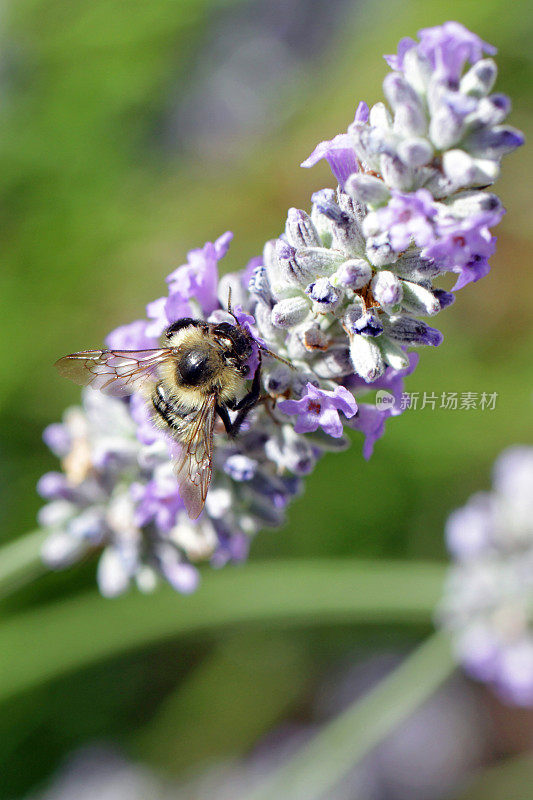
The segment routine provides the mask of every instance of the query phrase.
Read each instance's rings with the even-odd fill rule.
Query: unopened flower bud
[[[399,279],[391,272],[386,270],[382,270],[376,274],[372,280],[371,285],[372,292],[376,300],[382,307],[387,308],[397,305],[401,302],[403,295],[402,285]]]
[[[366,382],[370,383],[374,381],[383,373],[385,366],[380,348],[374,340],[365,336],[354,334],[350,340],[350,356],[355,370]]]
[[[306,289],[306,293],[313,302],[316,310],[322,313],[326,313],[335,309],[338,305],[342,297],[341,292],[333,286],[327,278],[319,278],[317,281],[309,285]]]
[[[305,212],[295,208],[291,208],[288,212],[285,232],[288,240],[295,248],[310,247],[321,247],[322,243],[320,237],[310,216]]]
[[[390,191],[382,180],[373,176],[359,173],[351,176],[346,183],[346,191],[356,200],[369,206],[376,207],[381,205],[387,202],[390,196]]]
[[[309,312],[310,308],[309,300],[302,296],[296,296],[281,300],[273,308],[271,314],[272,324],[278,328],[288,328],[297,325],[303,321]]]
[[[396,344],[384,335],[377,340],[377,343],[380,348],[385,363],[396,370],[401,370],[406,369],[409,365],[409,360],[407,354]]]
[[[401,283],[403,290],[403,297],[402,304],[409,312],[431,316],[437,313],[440,309],[440,304],[432,292],[418,284],[402,280]]]
[[[443,338],[441,332],[429,326],[423,321],[402,315],[394,317],[390,317],[385,330],[387,336],[403,344],[410,345],[426,345],[437,346],[441,344]]]
[[[365,259],[359,258],[355,259],[350,259],[341,265],[330,279],[333,285],[354,289],[358,289],[368,284],[372,275],[372,270],[369,264]]]
[[[462,78],[460,84],[460,92],[476,97],[482,97],[488,94],[491,90],[495,82],[497,74],[497,67],[495,63],[492,59],[481,59],[474,64],[466,73]]]

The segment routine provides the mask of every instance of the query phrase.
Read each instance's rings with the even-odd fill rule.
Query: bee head
[[[240,326],[231,324],[226,322],[222,322],[214,326],[212,330],[212,334],[218,347],[219,347],[225,360],[238,366],[243,364],[252,354],[252,343],[250,334]]]

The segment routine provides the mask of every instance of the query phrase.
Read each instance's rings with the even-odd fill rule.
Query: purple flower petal
[[[184,302],[194,298],[200,305],[206,318],[218,305],[217,291],[218,277],[218,261],[226,255],[233,235],[230,231],[220,237],[213,243],[209,242],[205,244],[203,248],[189,251],[187,263],[178,268],[167,277],[167,281],[170,285],[170,294],[174,299],[173,312],[174,319],[179,319],[174,314],[179,312],[179,299]],[[171,310],[167,306],[167,316]]]
[[[350,176],[359,170],[359,166],[353,146],[353,141],[349,134],[345,133],[336,135],[333,139],[320,142],[306,160],[301,163],[302,167],[308,168],[313,166],[325,157],[331,169],[340,186],[344,188],[346,182]],[[355,113],[354,124],[366,123],[369,115],[369,110],[366,103],[360,102]]]
[[[106,346],[110,349],[117,350],[141,350],[155,348],[157,347],[157,337],[148,335],[147,330],[149,326],[148,322],[144,320],[139,320],[119,327],[112,331],[105,339]]]
[[[320,390],[309,382],[306,386],[306,391],[300,400],[286,400],[278,403],[279,410],[290,415],[298,415],[294,428],[297,433],[305,433],[317,430],[320,425],[326,433],[338,439],[342,434],[343,425],[339,415],[339,411],[343,412],[346,417],[351,417],[357,412],[357,404],[352,394],[344,386],[339,386],[333,391]]]

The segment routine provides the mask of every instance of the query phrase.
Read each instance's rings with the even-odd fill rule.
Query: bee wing
[[[203,509],[210,483],[212,472],[213,436],[216,404],[217,398],[215,394],[205,398],[202,405],[190,425],[180,433],[179,443],[181,451],[175,464],[175,473],[179,482],[181,496],[190,519],[196,519]]]
[[[89,385],[113,396],[124,396],[139,390],[146,381],[154,377],[155,368],[173,355],[170,348],[137,351],[117,350],[88,350],[68,355],[58,360],[55,365],[61,375],[70,379],[79,385],[85,386]]]

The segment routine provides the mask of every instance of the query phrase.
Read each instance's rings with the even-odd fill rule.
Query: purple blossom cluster
[[[495,244],[489,228],[503,215],[499,200],[479,187],[495,179],[502,154],[521,143],[519,134],[500,124],[508,108],[499,95],[489,95],[495,76],[495,62],[481,57],[489,47],[456,23],[420,32],[420,44],[405,39],[389,62],[394,70],[383,83],[392,112],[381,102],[371,109],[361,102],[349,131],[319,145],[303,166],[326,157],[339,183],[337,190],[325,188],[313,194],[311,214],[293,207],[288,213],[285,230],[240,272],[219,276],[218,263],[227,254],[231,233],[188,253],[188,262],[167,276],[168,293],[147,305],[145,318],[116,329],[105,340],[110,349],[144,350],[158,347],[161,335],[170,324],[184,317],[232,323],[227,310],[230,291],[235,316],[259,343],[288,363],[264,356],[260,389],[271,401],[258,405],[235,440],[217,434],[211,486],[202,516],[194,523],[186,515],[171,464],[176,443],[155,425],[145,398],[138,393],[122,400],[86,390],[82,408],[69,411],[63,423],[47,429],[46,440],[62,460],[63,472],[45,476],[38,487],[49,503],[41,512],[41,523],[52,530],[43,555],[52,567],[70,563],[89,549],[103,549],[99,567],[99,584],[105,595],[118,594],[134,579],[141,589],[150,589],[159,574],[181,591],[191,591],[198,580],[193,562],[207,559],[216,566],[246,558],[250,537],[263,527],[283,524],[288,503],[301,489],[302,480],[325,451],[347,447],[345,428],[363,433],[366,459],[384,430],[387,419],[402,412],[399,401],[384,409],[374,402],[374,392],[384,390],[400,401],[404,378],[414,370],[418,359],[409,347],[440,344],[443,336],[420,317],[433,316],[454,301],[454,294],[434,285],[435,278],[447,271],[459,273],[455,290],[485,273]],[[257,347],[249,363],[251,376],[258,362]]]
[[[386,76],[383,87],[388,104],[378,103],[370,109],[361,103],[347,132],[320,144],[302,166],[311,166],[323,157],[327,159],[342,188],[354,203],[367,207],[362,227],[367,241],[367,255],[374,268],[389,270],[401,280],[406,278],[405,257],[411,262],[417,257],[428,264],[425,279],[431,289],[432,278],[449,271],[459,274],[454,290],[484,276],[489,269],[487,260],[494,250],[494,240],[489,229],[499,222],[504,212],[497,197],[481,190],[494,183],[498,176],[502,157],[523,143],[523,134],[503,123],[510,109],[509,99],[504,95],[492,92],[497,72],[495,61],[483,54],[494,55],[495,50],[457,22],[448,22],[441,26],[419,30],[419,43],[407,37],[400,42],[397,55],[385,57],[393,71]]]
[[[468,672],[478,679],[490,683],[506,701],[522,705],[533,706],[533,622],[531,602],[533,591],[533,446],[513,446],[500,455],[494,466],[492,492],[479,492],[470,498],[465,506],[451,513],[446,526],[447,545],[455,562],[450,570],[439,614],[441,623],[453,633],[457,656]]]

